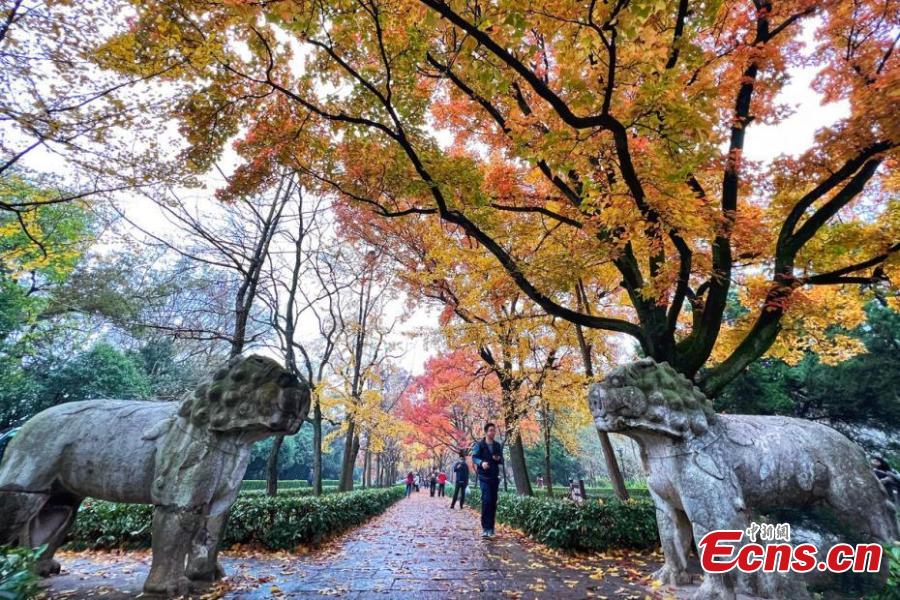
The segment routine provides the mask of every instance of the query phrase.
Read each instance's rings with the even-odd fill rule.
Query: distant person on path
[[[488,422],[484,427],[485,437],[473,445],[472,452],[472,460],[476,467],[481,493],[482,507],[481,511],[482,537],[494,537],[495,520],[500,478],[500,467],[503,463],[503,451],[501,443],[495,440],[496,432],[496,425]]]
[[[445,487],[447,479],[447,475],[442,471],[438,475],[438,480],[437,478],[438,486],[438,497],[445,497]]]
[[[429,483],[430,491],[430,496],[433,497],[435,496],[436,487],[437,483],[437,475],[436,471],[432,471],[430,477]]]
[[[413,490],[415,480],[413,472],[409,472],[406,478],[406,497],[410,496]]]
[[[465,460],[466,453],[462,451],[459,454],[459,460],[454,464],[453,469],[455,483],[455,487],[453,497],[450,508],[453,509],[457,501],[457,497],[459,497],[459,508],[463,509],[465,502],[465,492],[468,484],[469,472],[469,468]]]

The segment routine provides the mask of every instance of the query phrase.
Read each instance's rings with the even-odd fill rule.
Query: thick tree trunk
[[[352,480],[352,463],[350,463],[350,458],[352,454],[352,447],[355,434],[355,426],[351,419],[349,423],[344,440],[344,447],[342,455],[341,469],[339,477],[339,491],[348,491],[352,490],[353,481]],[[348,462],[350,465],[348,468]]]
[[[246,337],[247,323],[249,311],[245,309],[243,298],[239,298],[236,302],[237,307],[235,311],[235,322],[232,342],[231,343],[230,357],[236,357],[242,353]]]
[[[271,450],[267,459],[266,475],[267,481],[266,492],[268,496],[276,496],[278,487],[278,460],[281,446],[285,437],[280,435],[274,438]]]
[[[533,493],[527,471],[524,453],[524,447],[518,427],[519,419],[516,411],[514,382],[498,374],[501,384],[504,419],[507,430],[506,444],[509,450],[510,464],[517,494],[531,496]]]
[[[517,493],[523,495],[531,496],[533,493],[526,466],[524,451],[524,446],[518,431],[515,431],[510,438],[506,439],[509,450],[511,468]]]
[[[339,485],[339,491],[345,492],[352,491],[354,482],[353,479],[355,464],[359,449],[359,438],[356,434],[355,424],[351,420],[346,434]]]
[[[314,415],[312,424],[313,428],[313,488],[315,496],[322,496],[322,419],[321,408],[317,399],[314,400]]]

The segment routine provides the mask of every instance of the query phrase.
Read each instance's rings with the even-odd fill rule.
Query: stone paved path
[[[224,552],[222,563],[229,575],[220,585],[196,597],[230,599],[339,597],[344,598],[604,598],[654,598],[656,594],[648,591],[646,577],[657,565],[658,557],[625,553],[576,559],[555,553],[506,528],[499,529],[495,539],[481,540],[478,514],[470,509],[449,511],[449,499],[428,497],[424,492],[400,502],[359,528],[310,553],[255,553],[240,549]],[[147,552],[132,552],[117,554],[89,553],[61,553],[62,575],[49,579],[48,598],[75,600],[100,597],[115,600],[138,597],[150,560]]]

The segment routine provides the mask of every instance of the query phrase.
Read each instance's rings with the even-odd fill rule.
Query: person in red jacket
[[[412,492],[414,484],[414,474],[411,472],[409,472],[406,478],[406,497],[410,496]]]
[[[445,488],[447,477],[445,473],[441,471],[438,476],[438,497],[445,497]]]

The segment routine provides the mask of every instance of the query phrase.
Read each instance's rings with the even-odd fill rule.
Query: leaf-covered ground
[[[293,553],[258,552],[247,548],[233,548],[225,551],[222,562],[229,576],[197,598],[300,598],[332,596],[346,598],[407,598],[425,594],[430,598],[663,598],[672,596],[652,587],[647,577],[659,564],[660,556],[625,552],[577,558],[552,551],[511,530],[500,528],[496,539],[481,540],[478,514],[470,509],[450,511],[448,498],[432,498],[421,492],[401,501],[361,527],[315,550],[299,548]],[[67,552],[59,556],[64,573],[49,580],[48,597],[71,600],[102,597],[116,600],[136,597],[150,564],[148,552],[107,553]]]

